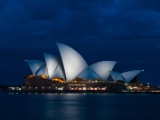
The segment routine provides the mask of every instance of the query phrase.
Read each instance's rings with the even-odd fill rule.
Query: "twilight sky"
[[[16,0],[0,0],[0,79],[0,84],[21,84],[23,81],[23,77],[31,73],[30,69],[24,60],[40,60],[44,61],[43,52],[54,54],[59,56],[59,52],[55,42],[59,42],[70,46],[80,53],[89,65],[101,61],[118,61],[113,70],[113,71],[122,72],[133,70],[146,70],[139,76],[139,80],[145,83],[147,82],[160,85],[159,71],[160,65],[160,0],[87,0]]]

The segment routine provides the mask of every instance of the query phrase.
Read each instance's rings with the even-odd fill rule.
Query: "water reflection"
[[[160,95],[158,94],[154,95],[150,94],[144,94],[146,95],[140,94],[9,94],[1,94],[0,101],[0,112],[2,120],[7,120],[11,119],[20,120],[23,118],[23,120],[33,120],[31,119],[46,120],[44,119],[51,120],[55,119],[58,120],[92,120],[105,119],[114,120],[121,119],[125,120],[142,119],[147,119],[160,118],[159,113],[159,109],[160,105],[159,101],[160,99]]]

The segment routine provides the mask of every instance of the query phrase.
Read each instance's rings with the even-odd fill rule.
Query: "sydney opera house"
[[[56,55],[45,53],[43,54],[44,58],[44,61],[36,60],[25,60],[31,70],[32,74],[25,76],[25,80],[21,86],[21,90],[62,90],[60,91],[67,90],[73,91],[76,90],[86,91],[95,90],[99,90],[103,91],[112,90],[121,90],[126,89],[126,84],[130,84],[138,82],[136,80],[136,79],[139,74],[143,72],[143,70],[135,70],[122,73],[120,73],[112,71],[116,63],[115,61],[103,61],[95,63],[91,65],[88,65],[81,55],[72,48],[64,44],[58,43],[57,44],[60,53],[60,57],[54,56]]]

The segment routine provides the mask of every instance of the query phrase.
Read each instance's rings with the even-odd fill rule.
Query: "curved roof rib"
[[[56,68],[55,72],[54,73],[54,77],[57,77],[65,79],[63,71],[60,65],[59,64]]]
[[[132,82],[130,81],[132,80],[136,77],[142,72],[145,70],[132,70],[134,71],[129,71],[121,74],[125,79],[126,83]]]
[[[125,82],[124,77],[120,74],[117,79],[117,80],[121,80]]]
[[[120,73],[111,71],[109,72],[111,76],[114,81],[120,80],[125,81],[123,77]]]
[[[56,59],[58,63],[58,65],[55,71],[54,76],[55,78],[56,76],[64,79],[65,80],[66,80],[65,73],[62,61],[63,60],[59,57],[55,56]]]
[[[93,79],[101,78],[95,71],[88,67],[88,68],[82,71],[77,77],[82,78],[86,80]]]
[[[113,80],[116,81],[118,77],[120,74],[121,73],[110,71],[109,72]]]
[[[45,64],[43,61],[35,60],[25,60],[28,64],[32,72],[33,76],[35,76],[38,69]]]
[[[47,68],[45,63],[37,70],[35,75],[45,75],[48,79],[48,73]]]
[[[109,71],[109,72],[111,76],[114,81],[117,81],[118,78],[121,74],[117,72]]]
[[[54,73],[56,69],[56,68],[58,65],[58,63],[54,55],[49,54],[45,53],[43,54],[45,59],[48,72],[48,76],[50,80],[51,79],[54,77]]]
[[[107,80],[109,76],[109,71],[111,71],[115,65],[117,63],[114,61],[101,61],[103,62],[99,62],[94,64],[89,67],[96,72],[101,78],[103,80]]]
[[[89,66],[87,64],[80,54],[70,47],[66,45],[59,43],[57,43],[58,49],[59,49],[62,60],[65,73],[67,81],[69,82],[73,80],[76,76],[86,68]]]

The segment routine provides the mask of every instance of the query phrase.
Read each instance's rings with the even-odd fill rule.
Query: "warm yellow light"
[[[45,79],[46,79],[48,78],[44,75],[40,76]]]
[[[64,80],[63,79],[54,77],[53,79],[52,77],[52,81],[63,83],[64,83]]]

